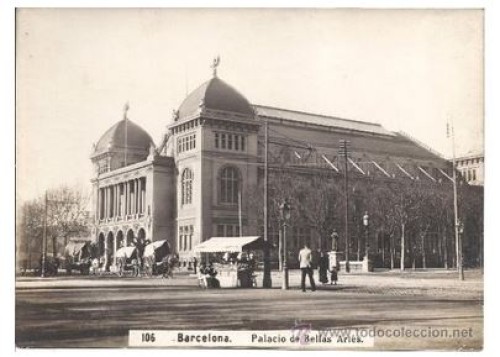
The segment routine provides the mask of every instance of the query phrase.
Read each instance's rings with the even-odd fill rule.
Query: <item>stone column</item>
[[[112,202],[111,197],[111,186],[108,186],[107,189],[107,197],[108,195],[107,204],[107,217],[108,219],[111,218],[111,206]]]
[[[98,197],[98,220],[100,221],[102,218],[102,188],[99,188]]]
[[[137,206],[138,200],[138,180],[136,179],[134,179],[134,214],[137,214],[138,212],[137,207],[138,209],[138,204]]]
[[[128,203],[127,208],[129,216],[131,213],[132,215],[132,198],[131,185],[131,181],[129,181],[127,182],[128,186],[128,191],[127,189],[128,195]]]
[[[116,186],[114,185],[111,186],[112,198],[111,211],[112,215],[110,215],[114,218],[116,215],[116,204],[115,206],[116,200]]]
[[[121,185],[123,193],[123,196],[121,202],[121,208],[122,216],[124,217],[126,213],[125,214],[126,200],[126,187],[125,183],[122,183]]]
[[[121,183],[117,185],[118,187],[117,192],[118,190],[118,212],[119,216],[123,216],[122,207],[122,205],[121,186],[122,188]]]
[[[116,264],[117,262],[116,263],[117,257],[116,258],[117,247],[117,236],[115,233],[114,238],[114,249],[113,260],[113,264],[116,268]]]
[[[118,184],[116,184],[114,185],[115,197],[115,201],[114,199],[115,205],[114,212],[114,216],[117,217],[119,216],[119,203],[118,205],[119,197],[119,188]]]
[[[135,179],[133,180],[131,180],[131,213],[132,215],[135,214],[135,202],[136,196],[135,183]]]
[[[122,210],[124,218],[125,217],[127,213],[126,214],[127,197],[127,185],[125,181],[123,184],[122,182],[123,188],[123,205]]]
[[[106,205],[105,188],[103,188],[101,189],[102,201],[102,207],[101,209],[102,217],[100,218],[105,219],[106,215],[106,209],[105,211]]]
[[[143,178],[142,190],[143,188],[142,197],[142,211],[145,215],[146,213],[146,177]]]
[[[137,209],[138,213],[142,213],[142,185],[141,178],[139,178],[138,181],[138,197],[137,201],[138,203],[138,207]]]
[[[107,193],[108,197],[107,202],[107,217],[108,219],[111,218],[111,206],[112,204],[111,186],[108,186],[107,189]]]
[[[125,215],[128,215],[129,213],[129,205],[130,201],[129,196],[130,198],[129,191],[129,181],[126,181],[125,184]]]
[[[106,272],[106,270],[109,262],[108,261],[109,252],[108,239],[107,235],[105,235],[104,238],[104,256],[105,260],[104,263],[104,268]]]
[[[114,187],[112,184],[110,187],[110,218],[113,218],[114,216],[114,198],[115,200],[114,193]]]
[[[107,219],[108,217],[108,190],[106,186],[104,189],[104,218]]]

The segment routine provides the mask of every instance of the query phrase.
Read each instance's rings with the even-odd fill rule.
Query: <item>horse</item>
[[[174,267],[178,264],[179,260],[177,254],[167,254],[161,261],[158,265],[157,270],[159,274],[162,274],[162,278],[173,278],[173,273]]]

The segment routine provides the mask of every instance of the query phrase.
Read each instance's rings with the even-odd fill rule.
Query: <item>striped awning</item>
[[[245,236],[243,237],[213,237],[206,241],[194,247],[194,251],[200,253],[237,252],[241,252],[246,249],[262,249],[264,245],[263,237],[257,236]]]

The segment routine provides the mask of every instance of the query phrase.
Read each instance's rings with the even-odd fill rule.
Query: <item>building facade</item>
[[[268,129],[268,155],[271,166],[286,163],[289,169],[295,172],[304,172],[314,167],[342,174],[342,159],[338,152],[339,140],[348,140],[350,144],[348,172],[353,175],[386,179],[402,178],[435,182],[449,179],[449,165],[446,160],[407,135],[389,131],[377,124],[251,104],[245,97],[215,75],[188,95],[173,116],[161,143],[155,144],[146,132],[126,116],[106,132],[94,147],[91,158],[96,174],[92,180],[94,196],[95,238],[109,265],[114,263],[114,253],[119,247],[131,244],[134,239],[167,240],[179,255],[181,261],[187,261],[194,256],[193,247],[213,236],[245,236],[262,234],[260,213],[251,203],[262,183],[265,151],[265,130]],[[315,239],[310,227],[293,227],[290,247],[294,249],[305,239]],[[270,226],[269,235],[277,241],[278,230]]]
[[[471,154],[456,159],[456,164],[457,170],[461,173],[462,177],[466,180],[468,184],[473,185],[484,186],[484,154]]]

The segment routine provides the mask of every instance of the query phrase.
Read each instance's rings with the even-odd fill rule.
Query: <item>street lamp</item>
[[[280,212],[280,217],[283,222],[283,274],[282,289],[287,290],[289,287],[289,277],[287,263],[287,246],[286,231],[287,223],[289,222],[291,214],[291,207],[286,198],[285,201],[279,206]]]
[[[462,221],[458,220],[457,228],[458,230],[458,235],[459,239],[457,243],[457,255],[458,261],[457,265],[459,274],[459,278],[460,280],[464,280],[463,261],[463,252],[462,248],[463,244],[463,239],[464,225]]]
[[[369,256],[369,217],[368,212],[365,212],[364,216],[363,217],[363,223],[365,231],[365,257],[368,262]]]

